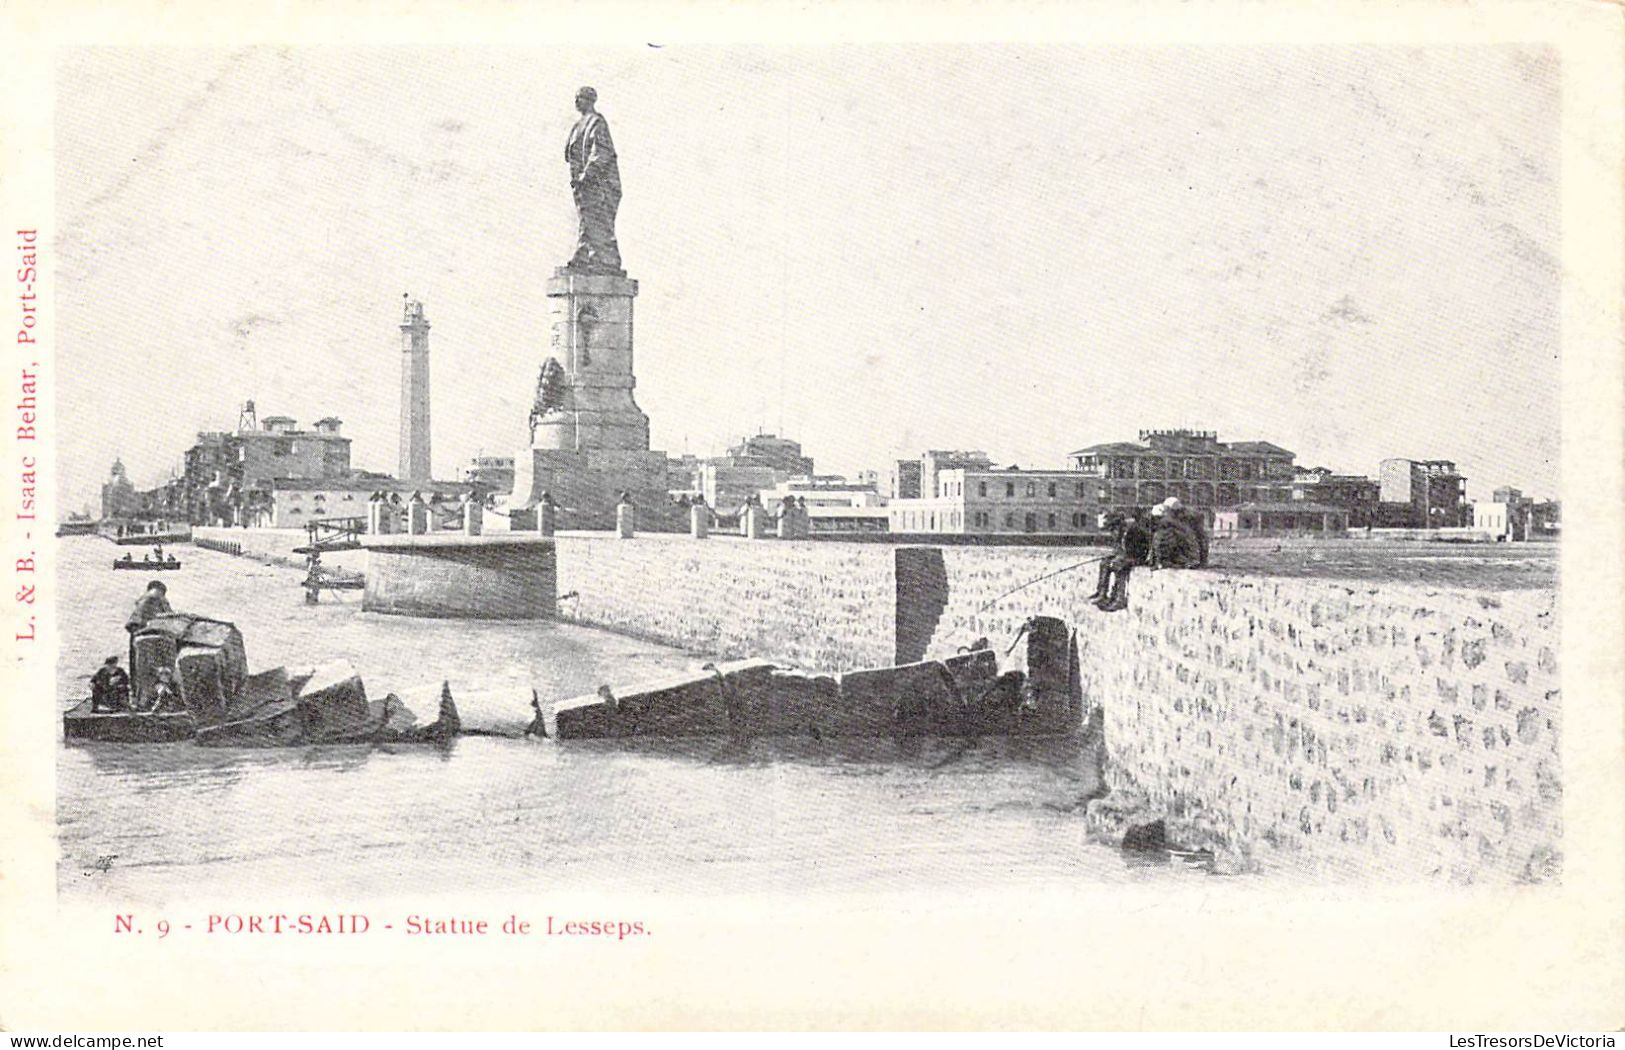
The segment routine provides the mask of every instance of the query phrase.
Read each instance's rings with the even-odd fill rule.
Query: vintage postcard
[[[12,1031],[673,1028],[1399,1029],[1603,1033],[1625,1022],[1625,716],[1621,688],[1621,24],[1613,4],[1555,3],[751,8],[424,6],[388,18],[349,4],[261,14],[159,5],[4,9],[15,52],[5,74],[5,610],[0,749],[0,1026]]]

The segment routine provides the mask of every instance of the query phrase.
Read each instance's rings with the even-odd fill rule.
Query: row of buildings
[[[420,478],[400,478],[351,466],[351,439],[342,434],[342,420],[329,415],[303,430],[293,418],[277,415],[258,420],[253,400],[243,404],[236,430],[200,432],[194,444],[185,451],[181,471],[153,489],[137,490],[131,485],[121,462],[115,461],[109,480],[102,488],[103,520],[159,520],[204,525],[267,527],[299,527],[316,518],[364,517],[367,500],[373,492],[459,496],[482,485],[490,492],[500,481],[500,470],[478,459],[463,480],[451,482]],[[507,484],[512,485],[512,459],[507,459]]]
[[[1336,473],[1324,467],[1299,467],[1292,451],[1267,441],[1221,442],[1212,431],[1177,429],[1141,431],[1137,441],[1094,445],[1070,452],[1066,469],[1038,470],[996,465],[984,450],[929,450],[917,458],[894,461],[884,488],[872,471],[852,479],[819,474],[794,440],[765,433],[745,440],[721,458],[672,460],[672,493],[700,497],[724,512],[754,495],[768,505],[790,494],[806,503],[817,531],[922,534],[1073,534],[1097,532],[1107,511],[1150,506],[1174,496],[1206,517],[1216,534],[1342,533],[1350,529],[1475,528],[1514,540],[1555,533],[1560,524],[1557,502],[1537,503],[1510,489],[1497,489],[1491,502],[1469,503],[1465,478],[1449,460],[1384,459],[1377,477]]]
[[[1178,429],[1141,431],[1138,441],[1097,444],[1073,451],[1063,469],[1029,469],[996,465],[984,450],[928,450],[917,458],[895,461],[884,484],[876,471],[850,477],[816,473],[814,460],[791,438],[759,432],[715,457],[676,456],[667,462],[671,498],[701,498],[726,516],[754,497],[770,507],[791,496],[807,507],[815,531],[830,533],[1073,535],[1097,533],[1107,511],[1155,505],[1171,495],[1205,516],[1216,534],[1340,533],[1349,529],[1472,528],[1515,540],[1555,534],[1561,523],[1556,502],[1538,503],[1512,488],[1497,489],[1490,501],[1467,502],[1466,480],[1449,460],[1384,459],[1375,478],[1296,466],[1294,452],[1266,441],[1221,442],[1212,431]],[[136,491],[117,461],[102,494],[104,519],[160,519],[201,524],[297,527],[317,518],[360,517],[372,492],[502,496],[514,489],[514,458],[478,455],[455,482],[402,478],[353,468],[341,420],[329,415],[305,430],[285,415],[256,420],[253,402],[246,402],[235,432],[203,432],[185,454],[182,473],[150,491]]]

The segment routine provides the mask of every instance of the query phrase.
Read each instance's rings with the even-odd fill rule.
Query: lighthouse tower
[[[429,481],[431,476],[429,345],[428,336],[430,326],[425,317],[422,302],[403,296],[404,304],[403,320],[400,326],[402,350],[399,455],[399,478],[411,481]]]

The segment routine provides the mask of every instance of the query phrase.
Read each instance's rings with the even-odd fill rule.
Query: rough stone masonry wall
[[[700,541],[680,536],[642,534],[628,541],[607,536],[559,534],[556,541],[560,617],[628,633],[724,658],[765,657],[808,669],[830,672],[890,665],[894,658],[895,585],[891,547],[798,541],[747,541],[718,537]]]
[[[1088,557],[1083,552],[948,549],[943,551],[949,601],[928,651],[939,656],[981,633],[1001,648],[1029,614],[1055,614],[1077,627],[1085,704],[1102,706],[1113,786],[1139,791],[1156,807],[1244,855],[1277,846],[1322,869],[1381,878],[1422,876],[1499,881],[1554,878],[1561,862],[1561,714],[1556,597],[1551,589],[1485,592],[1326,580],[1227,576],[1218,572],[1135,572],[1128,611],[1105,615],[1086,603],[1097,578],[1094,564],[1039,582],[977,613],[976,609],[1012,587]]]

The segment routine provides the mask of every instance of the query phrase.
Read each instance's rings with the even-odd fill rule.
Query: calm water
[[[1071,742],[931,741],[906,755],[892,742],[757,742],[741,753],[723,741],[611,743],[461,738],[449,749],[352,745],[272,750],[224,750],[172,745],[63,744],[59,757],[60,888],[65,897],[181,901],[200,886],[214,892],[317,891],[341,900],[396,893],[488,893],[578,888],[718,892],[1037,886],[1072,880],[1200,879],[1194,872],[1127,867],[1117,851],[1085,843],[1078,801],[1095,783]],[[467,715],[523,724],[532,687],[547,701],[694,665],[701,657],[567,624],[479,624],[363,614],[356,594],[313,608],[302,605],[301,573],[180,546],[184,569],[165,576],[175,608],[233,620],[244,633],[251,671],[349,658],[374,695],[449,680]],[[110,570],[117,548],[98,538],[62,539],[60,709],[88,693],[86,678],[107,654],[125,652],[123,622],[147,575]],[[106,874],[84,875],[98,857],[117,855]]]

